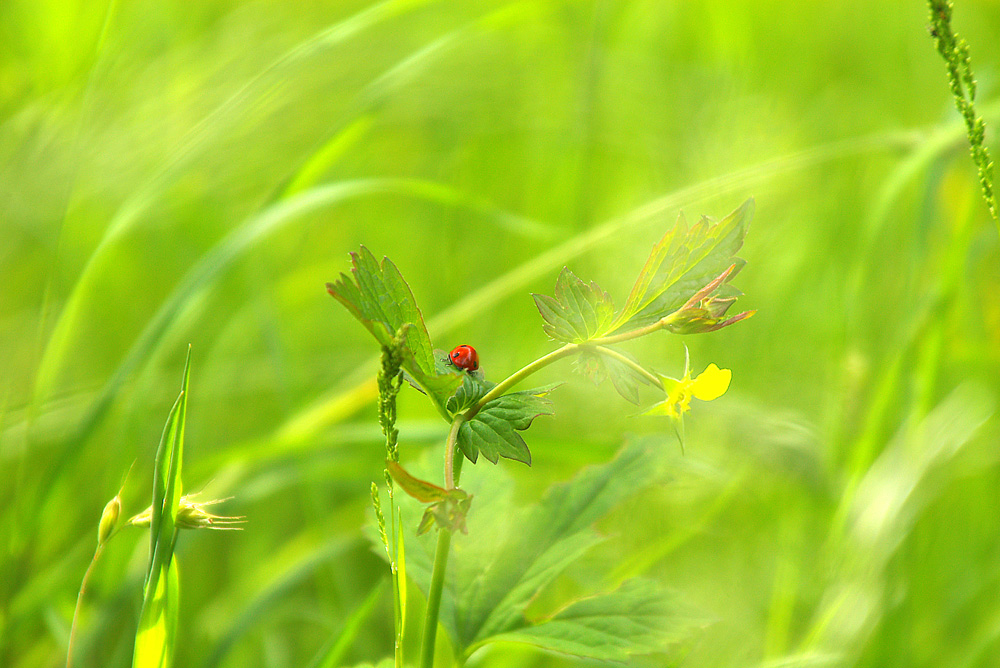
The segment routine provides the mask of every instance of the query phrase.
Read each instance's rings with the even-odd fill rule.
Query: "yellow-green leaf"
[[[669,230],[653,248],[630,293],[622,310],[615,319],[609,330],[630,329],[654,322],[680,307],[694,294],[731,266],[736,265],[728,276],[727,281],[734,277],[746,262],[733,256],[741,247],[753,213],[754,199],[749,199],[718,223],[706,216],[690,228],[683,215],[679,216],[675,226]],[[740,294],[737,290],[724,285],[719,295],[723,298]]]

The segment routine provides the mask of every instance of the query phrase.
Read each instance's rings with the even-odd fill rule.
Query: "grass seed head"
[[[191,529],[238,530],[243,528],[235,525],[246,523],[245,516],[225,516],[217,515],[207,510],[206,507],[225,501],[232,497],[198,503],[192,499],[196,494],[183,496],[180,500],[175,521],[178,528]],[[151,507],[129,519],[129,525],[147,528],[151,525],[152,512]]]

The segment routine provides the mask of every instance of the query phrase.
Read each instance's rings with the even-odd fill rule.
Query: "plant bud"
[[[121,507],[120,499],[117,494],[114,498],[107,503],[103,511],[99,526],[98,541],[99,546],[104,544],[110,537],[116,527],[119,518]]]

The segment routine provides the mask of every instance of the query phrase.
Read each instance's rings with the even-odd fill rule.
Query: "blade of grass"
[[[280,607],[294,590],[299,587],[319,570],[335,560],[343,560],[347,551],[359,544],[360,538],[338,536],[327,541],[283,567],[279,577],[265,585],[239,613],[231,615],[228,628],[205,658],[201,665],[205,668],[213,668],[224,664],[225,657],[238,640],[263,621],[271,611]],[[254,581],[267,580],[266,572],[272,567],[266,563],[255,575]],[[281,553],[278,557],[284,565],[289,556]],[[302,540],[301,536],[288,539],[293,544]]]
[[[384,590],[386,581],[382,580],[375,585],[365,599],[351,614],[344,623],[339,634],[333,637],[314,659],[309,663],[309,668],[336,668],[343,665],[343,659],[357,637],[358,633],[373,611]]]
[[[179,586],[174,548],[177,536],[176,517],[182,492],[181,471],[189,386],[190,350],[189,345],[182,381],[182,390],[169,416],[155,461],[151,526],[151,551],[133,656],[133,668],[168,668],[171,664],[177,623]]]
[[[403,645],[405,637],[405,629],[407,594],[406,558],[405,553],[403,521],[401,509],[397,509],[396,533],[395,542],[396,540],[393,575],[396,622],[395,627],[397,631],[395,642],[396,646],[394,653],[396,668],[403,668]]]

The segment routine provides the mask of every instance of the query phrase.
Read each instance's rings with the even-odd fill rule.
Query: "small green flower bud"
[[[121,507],[120,497],[117,495],[107,503],[103,511],[99,526],[98,539],[99,546],[104,544],[110,537],[116,527],[120,515]]]

